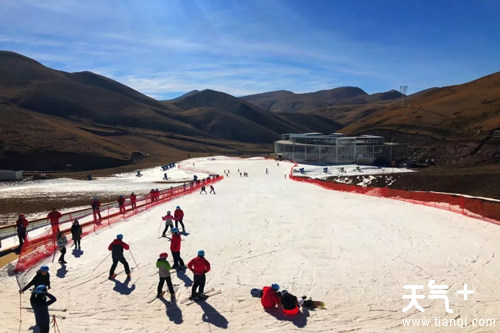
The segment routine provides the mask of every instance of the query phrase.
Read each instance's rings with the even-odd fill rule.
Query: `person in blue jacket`
[[[49,313],[48,306],[56,302],[56,298],[51,294],[47,292],[47,287],[44,285],[38,285],[35,289],[31,296],[30,301],[32,307],[35,315],[36,325],[39,329],[39,333],[49,333],[50,325],[50,317]]]

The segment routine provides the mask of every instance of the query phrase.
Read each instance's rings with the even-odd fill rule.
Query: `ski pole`
[[[158,232],[159,235],[161,229],[162,223],[162,221],[160,221]]]
[[[95,271],[97,268],[98,267],[111,255],[111,251],[96,267],[91,271]]]
[[[131,255],[133,260],[136,265],[135,267],[136,267],[137,269],[138,265],[133,255],[131,250],[129,248],[129,251]]]
[[[21,307],[22,297],[20,292],[19,295],[19,300],[20,298],[19,305],[19,333],[21,332],[22,318],[22,311]]]

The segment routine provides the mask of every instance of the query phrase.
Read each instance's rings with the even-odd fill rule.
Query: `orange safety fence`
[[[214,175],[207,178],[187,183],[161,191],[156,197],[149,194],[142,196],[138,196],[135,209],[133,209],[129,198],[125,204],[125,212],[122,214],[117,203],[102,205],[100,208],[101,220],[96,222],[91,208],[63,214],[57,226],[51,226],[47,219],[43,219],[30,222],[30,225],[38,225],[36,229],[30,230],[22,247],[17,264],[15,268],[15,272],[22,272],[39,262],[39,261],[56,253],[57,249],[55,242],[59,228],[67,236],[70,244],[71,226],[75,219],[78,219],[82,228],[82,237],[107,227],[112,224],[147,210],[155,206],[194,192],[200,189],[202,186],[212,184],[223,179],[223,176]]]
[[[500,202],[496,201],[479,198],[468,197],[460,195],[430,192],[400,190],[383,187],[365,187],[356,185],[337,183],[329,181],[296,176],[292,173],[297,165],[296,163],[292,168],[290,172],[289,178],[295,181],[314,184],[322,187],[326,189],[347,192],[356,193],[379,197],[394,199],[428,206],[446,210],[500,225]]]

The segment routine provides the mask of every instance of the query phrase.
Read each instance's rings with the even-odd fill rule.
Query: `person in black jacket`
[[[47,292],[47,287],[44,285],[39,285],[31,295],[30,302],[34,312],[36,323],[40,333],[49,333],[50,325],[50,317],[48,309],[48,306],[56,302],[56,298],[54,296]]]
[[[35,276],[23,289],[18,292],[22,293],[27,290],[31,287],[34,286],[35,288],[40,285],[43,285],[50,289],[50,280],[49,267],[46,265],[42,265],[40,269],[37,272]]]
[[[80,242],[82,234],[82,229],[80,224],[79,226],[79,221],[76,219],[75,219],[71,228],[72,239],[73,239],[75,245],[75,249],[80,250],[81,250]]]
[[[114,272],[118,263],[121,262],[124,266],[125,272],[130,279],[130,269],[128,263],[124,257],[123,253],[124,249],[129,251],[129,245],[122,241],[123,237],[123,234],[118,234],[113,242],[108,246],[108,250],[112,252],[112,257],[113,263],[111,267],[110,272],[109,279],[113,279],[117,276]]]
[[[295,315],[299,313],[299,306],[305,301],[301,298],[300,300],[295,296],[289,293],[288,292],[287,290],[283,290],[280,295],[283,313],[287,315]]]

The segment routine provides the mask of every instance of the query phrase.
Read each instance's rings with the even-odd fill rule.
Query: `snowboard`
[[[251,294],[254,298],[255,297],[261,298],[263,293],[262,289],[257,288],[253,288],[252,290],[251,288]]]

